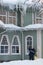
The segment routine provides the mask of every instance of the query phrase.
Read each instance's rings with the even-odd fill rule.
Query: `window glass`
[[[19,41],[17,36],[13,37],[12,49],[12,53],[19,53],[19,46],[20,46],[18,41]]]
[[[8,19],[9,23],[17,24],[16,23],[16,12],[9,12],[8,18],[9,20]]]
[[[0,20],[2,20],[5,24],[6,22],[6,11],[0,11]]]
[[[16,18],[13,17],[13,24],[16,24]]]
[[[9,11],[10,12],[6,11],[0,11],[0,20],[2,20],[6,25],[6,23],[11,24],[11,23],[16,24],[17,22],[16,21],[17,17],[16,16],[16,12],[11,11],[13,12]]]
[[[2,40],[1,45],[8,45],[8,44],[6,36],[4,36]]]
[[[12,46],[12,53],[15,53],[15,46]]]
[[[16,46],[16,53],[19,53],[19,46]]]
[[[8,46],[5,46],[5,53],[8,53]]]
[[[9,17],[9,23],[12,23],[12,17]]]
[[[13,41],[13,45],[18,45],[18,40],[16,36]]]
[[[16,13],[14,12],[9,12],[9,16],[16,16]]]
[[[4,53],[4,46],[1,46],[1,53]]]
[[[2,16],[0,16],[0,20],[2,20]]]
[[[0,9],[0,15],[6,15],[6,12],[5,11],[1,11]]]
[[[9,44],[8,46],[8,39],[6,35],[4,36],[2,36],[1,41],[0,49],[0,53],[5,53],[3,54],[8,53],[9,49],[8,51]]]
[[[27,37],[27,54],[30,46],[31,48],[32,46],[32,37]]]

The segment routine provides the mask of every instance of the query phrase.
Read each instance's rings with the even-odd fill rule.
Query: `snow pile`
[[[31,24],[24,27],[20,27],[13,24],[4,24],[3,21],[0,20],[0,28],[3,28],[7,30],[20,30],[18,31],[23,30],[33,30],[42,29],[43,31],[43,24]]]
[[[31,24],[26,26],[25,25],[24,30],[32,30],[43,29],[43,24]]]
[[[0,28],[3,28],[7,30],[21,30],[22,28],[13,24],[4,24],[3,21],[0,20]]]
[[[5,28],[8,30],[21,30],[21,27],[17,26],[13,24],[4,24]]]
[[[0,20],[0,27],[4,27],[4,23]]]
[[[39,59],[35,60],[24,60],[20,61],[22,60],[14,61],[6,62],[0,63],[0,65],[43,65],[43,59]]]

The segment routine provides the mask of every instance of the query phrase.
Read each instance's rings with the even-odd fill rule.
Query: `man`
[[[33,48],[29,48],[29,60],[34,60],[34,57],[36,53],[36,50]]]

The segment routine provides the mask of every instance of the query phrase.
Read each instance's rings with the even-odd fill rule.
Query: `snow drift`
[[[43,59],[39,59],[35,60],[24,60],[20,61],[22,60],[14,61],[6,62],[0,63],[0,65],[43,65]]]

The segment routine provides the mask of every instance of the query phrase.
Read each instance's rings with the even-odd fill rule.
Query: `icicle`
[[[23,13],[26,14],[27,7],[26,3],[23,7]]]
[[[18,5],[19,5],[19,10],[20,10],[21,14],[26,14],[27,7],[30,8],[32,7],[33,9],[40,10],[43,7],[43,1],[40,1],[40,0],[16,0],[16,3],[14,1],[12,5],[9,5],[9,8],[13,10],[15,8],[14,5],[16,5],[16,9],[18,11]],[[4,1],[2,0],[2,3],[1,3],[2,5],[4,4],[5,6]],[[8,4],[10,4],[9,2]],[[2,4],[3,3],[3,4]]]
[[[20,4],[19,5],[19,9],[22,15],[23,13],[23,15],[26,14],[27,6],[27,5],[22,3]]]

